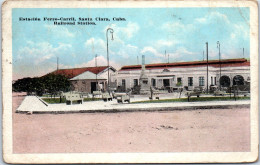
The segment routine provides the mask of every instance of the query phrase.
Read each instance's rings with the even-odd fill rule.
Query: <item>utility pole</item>
[[[95,56],[95,66],[97,69],[97,53]],[[96,73],[96,92],[97,90],[98,85],[97,80],[97,71]]]
[[[243,50],[243,58],[245,58],[244,55],[244,47]]]
[[[165,52],[165,60],[167,61],[166,53],[166,49]]]
[[[57,72],[59,69],[59,57],[57,57]]]
[[[206,42],[206,48],[207,62],[207,95],[208,93],[208,42]]]
[[[219,66],[220,70],[219,83],[219,88],[221,91],[221,86],[220,82],[221,76],[221,58],[220,47],[220,43],[221,42],[217,41],[217,48],[219,48]]]

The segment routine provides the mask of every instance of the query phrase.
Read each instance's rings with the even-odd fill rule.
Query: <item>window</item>
[[[153,78],[152,81],[152,86],[154,86],[155,88],[156,84],[156,79]]]
[[[233,85],[244,85],[244,78],[240,75],[236,75],[233,79]]]
[[[211,75],[211,85],[213,85],[213,77]]]
[[[217,84],[216,81],[216,77],[214,77],[214,84],[216,85]]]
[[[137,86],[138,84],[138,79],[134,79],[134,86]]]
[[[204,86],[204,77],[199,77],[199,86]]]
[[[188,86],[193,86],[193,77],[188,77]]]
[[[179,77],[177,79],[177,84],[175,85],[180,86],[182,85],[182,79],[183,78]]]
[[[126,87],[125,86],[125,79],[122,79],[122,86]]]

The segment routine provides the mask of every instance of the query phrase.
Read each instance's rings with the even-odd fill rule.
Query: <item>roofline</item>
[[[206,62],[205,60],[203,61],[186,61],[182,62],[168,63],[157,63],[147,64],[144,66],[148,68],[145,69],[156,69],[156,67],[175,67],[182,66],[203,65],[207,64],[207,60]],[[250,60],[248,60],[245,58],[237,58],[235,59],[225,59],[221,60],[221,62],[222,64],[236,62],[249,62],[250,64]],[[119,71],[130,70],[140,70],[142,65],[127,65],[122,67],[121,68]],[[215,63],[218,64],[219,62],[219,60],[209,60],[208,63],[211,65]]]
[[[110,66],[109,67],[109,68],[115,71],[116,72],[117,71],[114,67]],[[108,67],[106,68],[102,71],[97,74],[101,74],[101,73],[106,71],[108,68]]]
[[[106,68],[101,71],[99,71],[99,73],[97,74],[99,74],[108,68],[108,66],[94,66],[92,67],[88,67],[74,68],[61,69],[55,70],[44,75],[42,77],[46,75],[53,74],[55,74],[55,72],[60,71],[69,70],[80,69],[95,68],[104,67]],[[109,68],[110,68],[116,72],[117,71],[114,67],[110,65]]]
[[[74,78],[68,80],[72,81],[85,80],[97,80],[95,79],[77,79],[71,80]],[[99,80],[108,80],[104,78],[105,79],[96,79]]]
[[[161,65],[159,64],[163,65],[168,64],[168,65],[172,64],[185,63],[197,63],[195,62],[200,63],[206,63],[206,60],[202,61],[185,61],[179,62],[165,63],[158,63],[144,64],[147,65]],[[247,58],[237,58],[235,59],[225,59],[221,60],[221,62],[225,61],[236,60],[241,60],[250,61],[250,60],[245,59]],[[138,67],[139,66],[143,66],[141,65],[126,65],[122,67],[129,67],[134,66]],[[220,60],[208,60],[208,62],[217,62]]]
[[[108,67],[106,66],[94,66],[92,67],[85,67],[73,68],[61,69],[57,69],[60,70],[67,70],[74,69],[78,69],[91,68],[104,67]],[[54,71],[53,72],[58,71],[56,70]],[[51,72],[51,73],[52,73],[52,72]]]

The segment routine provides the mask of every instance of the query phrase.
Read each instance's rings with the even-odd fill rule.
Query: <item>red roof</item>
[[[176,68],[183,68],[198,67],[207,66],[207,61],[193,61],[191,62],[185,62],[167,63],[163,63],[149,64],[145,65],[145,68],[148,70],[153,69],[157,69]],[[250,61],[247,60],[247,59],[241,58],[243,59],[229,59],[221,60],[219,64],[219,60],[212,60],[208,61],[209,66],[215,67],[219,67],[219,66],[221,62],[221,67],[237,67],[246,66],[250,66]],[[131,65],[129,66],[123,66],[119,71],[135,70],[139,70],[141,69],[141,65]]]
[[[90,67],[78,68],[64,69],[60,69],[52,72],[49,74],[60,74],[66,76],[70,79],[79,75],[87,71],[89,71],[95,74],[97,74],[103,71],[109,67],[106,66],[101,66],[97,67]],[[115,69],[113,68],[111,67],[111,69]]]

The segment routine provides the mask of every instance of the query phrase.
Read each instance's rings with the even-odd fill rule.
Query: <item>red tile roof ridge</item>
[[[183,61],[179,62],[165,63],[159,63],[145,64],[145,66],[158,65],[166,65],[164,64],[168,65],[166,64],[170,65],[172,64],[191,63],[204,63],[207,61],[205,60],[203,61]],[[240,62],[245,61],[250,61],[244,58],[239,58],[237,59],[222,59],[221,62],[226,62],[237,61],[235,62],[242,61]],[[131,67],[129,66],[133,67],[135,66],[137,67],[142,65],[126,65],[122,67]],[[208,62],[217,62],[220,60],[208,60]]]
[[[59,69],[49,73],[46,75],[51,74],[61,74],[66,76],[71,79],[72,78],[77,76],[87,71],[91,72],[95,74],[98,74],[108,68],[108,66],[99,66],[95,67],[89,67],[75,68]],[[114,68],[111,66],[110,66],[110,67]]]
[[[92,67],[83,67],[79,68],[81,67],[77,68],[70,68],[58,69],[59,70],[66,70],[79,69],[92,68],[97,68],[106,67],[107,68],[109,66],[100,66],[94,67],[96,66]],[[56,70],[52,72],[58,71]],[[110,67],[111,67],[111,66],[110,65]]]
[[[184,67],[200,65],[206,65],[207,63],[207,61],[205,60],[203,61],[192,61],[184,62],[166,63],[160,63],[146,64],[146,69],[153,69],[152,67],[160,68],[177,67]],[[244,58],[239,58],[237,59],[225,59],[221,60],[221,64],[223,65],[227,65],[227,64],[231,63],[232,66],[232,62],[238,63],[237,62],[244,65],[246,63],[247,63],[246,65],[250,65],[250,61]],[[130,70],[141,69],[141,65],[126,65],[128,66],[124,66],[118,71],[125,70]],[[219,60],[209,60],[208,63],[213,66],[214,65],[219,64]]]

